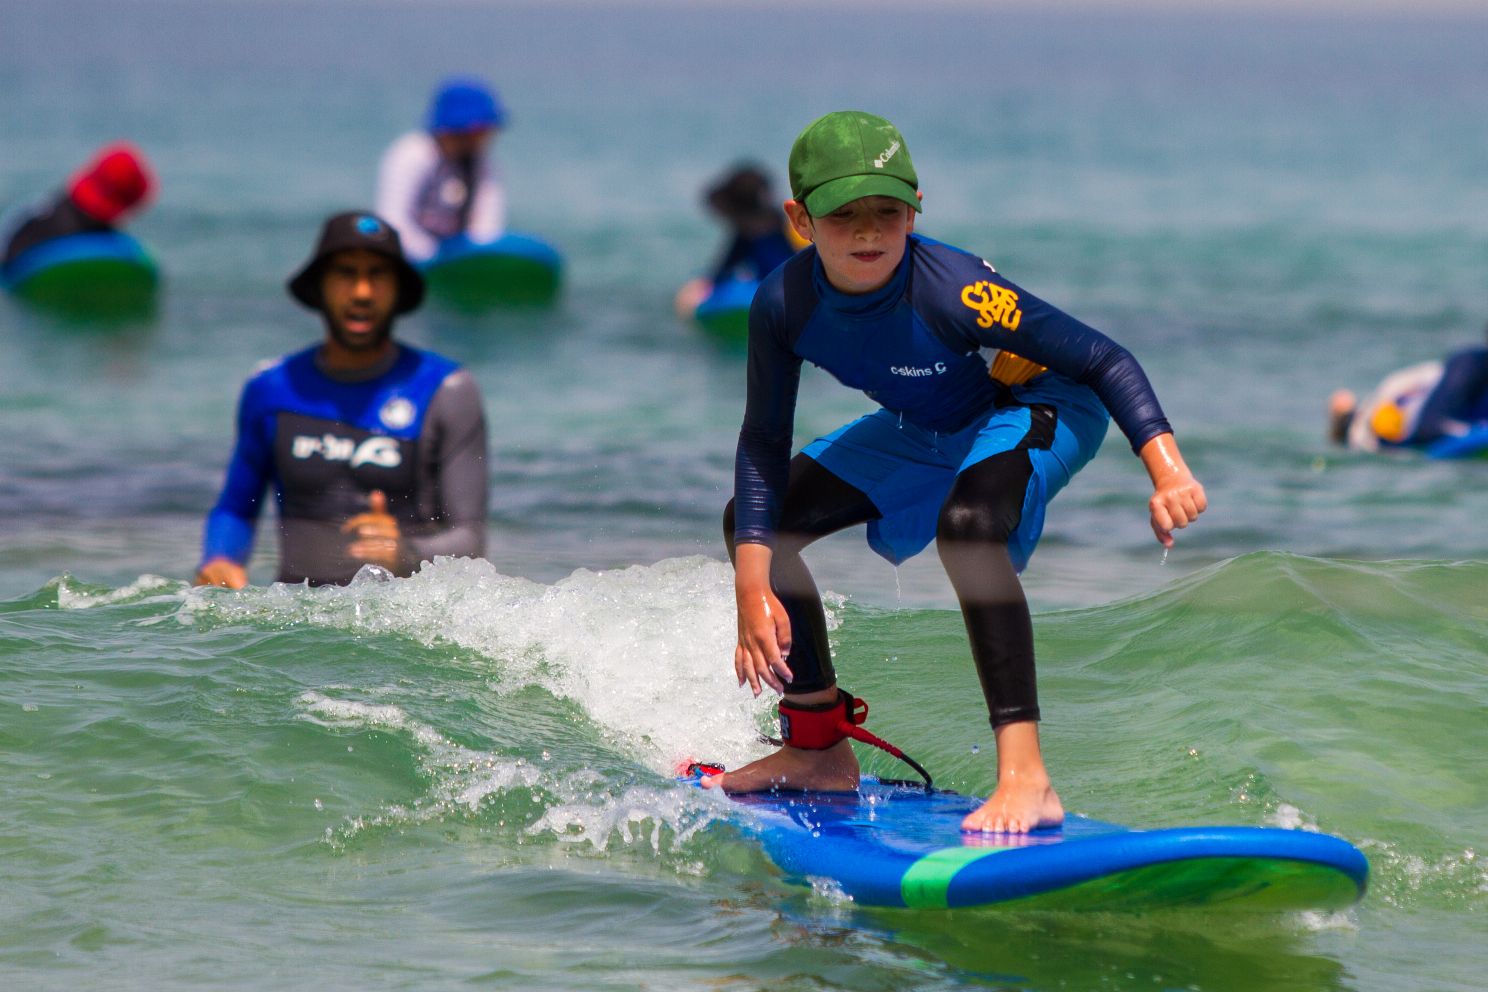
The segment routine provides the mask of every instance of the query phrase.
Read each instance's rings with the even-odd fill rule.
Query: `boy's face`
[[[905,254],[908,234],[913,230],[915,212],[903,201],[887,196],[869,196],[852,201],[822,217],[811,217],[803,205],[793,200],[786,202],[785,208],[793,226],[800,236],[815,243],[823,268],[832,286],[842,292],[856,294],[872,292],[887,284]]]

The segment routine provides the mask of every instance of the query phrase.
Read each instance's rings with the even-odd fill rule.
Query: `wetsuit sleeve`
[[[988,268],[982,268],[974,282],[959,289],[965,315],[958,314],[958,327],[980,346],[1001,349],[1040,364],[1093,389],[1137,453],[1152,438],[1172,431],[1143,368],[1129,351],[1100,332],[1019,287]]]
[[[1449,357],[1443,368],[1440,379],[1422,406],[1409,443],[1424,443],[1461,429],[1460,425],[1488,417],[1488,349],[1474,348],[1458,352]]]
[[[402,136],[390,146],[382,158],[379,169],[375,212],[397,230],[405,253],[411,261],[423,261],[433,257],[438,248],[438,241],[418,224],[414,216],[415,203],[421,187],[435,164],[435,151],[432,139],[420,132]]]
[[[788,478],[795,412],[802,360],[787,346],[783,314],[781,281],[778,276],[762,286],[750,308],[746,408],[736,451],[735,474],[735,543],[755,543],[773,547]]]
[[[435,522],[431,528],[404,536],[405,553],[415,564],[441,555],[461,557],[482,557],[485,553],[488,498],[487,431],[478,384],[467,371],[459,370],[447,377],[433,397],[426,418],[426,436],[431,452],[435,499],[430,516]]]
[[[251,554],[257,520],[261,509],[263,493],[272,476],[273,449],[269,426],[274,418],[264,414],[256,400],[256,380],[250,380],[240,399],[237,420],[237,436],[223,488],[206,521],[201,562],[225,557],[246,567]]]

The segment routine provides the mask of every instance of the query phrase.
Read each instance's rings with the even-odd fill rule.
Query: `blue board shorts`
[[[940,511],[958,474],[989,457],[1019,448],[1031,431],[1031,404],[1046,404],[1056,410],[1056,428],[1049,448],[1027,448],[1033,469],[1023,501],[1021,521],[1009,540],[1009,553],[1016,570],[1023,571],[1043,531],[1046,505],[1097,452],[1105,436],[1109,415],[1093,391],[1051,371],[1023,385],[1010,388],[1017,405],[992,407],[956,433],[936,433],[902,421],[900,415],[882,408],[810,443],[802,451],[832,473],[865,493],[883,516],[867,524],[869,546],[895,566],[919,553],[935,538]]]

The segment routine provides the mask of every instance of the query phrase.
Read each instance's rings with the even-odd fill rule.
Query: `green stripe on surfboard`
[[[913,908],[948,908],[947,893],[952,879],[965,866],[982,858],[1009,849],[1005,847],[972,847],[943,848],[922,857],[907,868],[901,881],[901,894],[906,906]]]
[[[1069,886],[1008,901],[1007,905],[1050,910],[1115,910],[1166,907],[1223,905],[1236,910],[1279,911],[1309,908],[1342,909],[1357,901],[1362,891],[1358,883],[1332,866],[1286,859],[1231,857],[1205,857],[1160,863],[1115,872]],[[1004,851],[1009,847],[966,847],[937,850],[913,863],[901,879],[901,895],[908,908],[948,909],[948,888],[960,870],[984,857]]]

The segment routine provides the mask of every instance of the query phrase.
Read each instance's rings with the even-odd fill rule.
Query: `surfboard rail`
[[[123,318],[143,316],[153,310],[159,275],[155,261],[135,237],[121,231],[78,233],[50,240],[30,248],[3,267],[4,286],[17,298],[62,316],[85,318]]]
[[[551,304],[558,294],[562,273],[562,257],[555,247],[535,236],[518,232],[508,232],[492,242],[482,243],[456,240],[442,246],[439,254],[419,266],[428,284],[432,301],[452,309],[477,313],[499,306],[538,306]]]
[[[1342,909],[1359,901],[1367,889],[1369,866],[1364,854],[1346,840],[1322,833],[1270,827],[1204,826],[1135,830],[1071,814],[1061,828],[1022,835],[961,834],[959,820],[980,801],[950,792],[925,793],[865,779],[860,792],[737,795],[743,828],[760,842],[773,861],[794,881],[828,880],[861,905],[918,909],[950,909],[1003,905],[1028,909],[1131,910],[1206,907],[1273,912],[1309,909]]]

